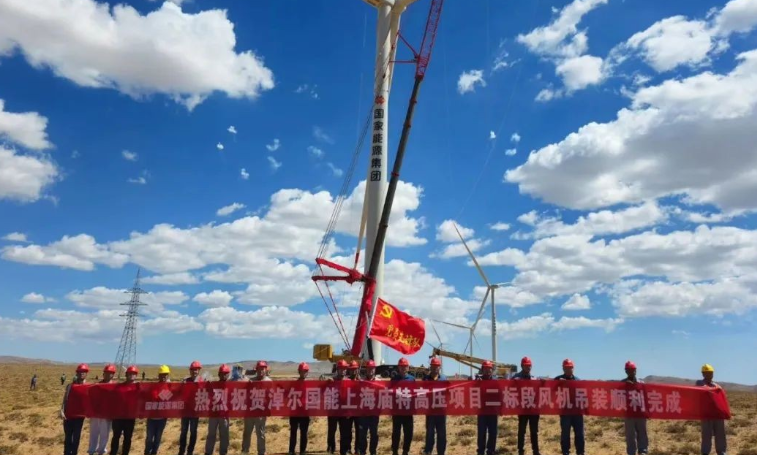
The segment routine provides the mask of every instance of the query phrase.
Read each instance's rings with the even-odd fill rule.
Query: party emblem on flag
[[[416,353],[423,345],[425,338],[425,323],[423,319],[413,317],[403,312],[398,310],[390,304],[382,299],[378,299],[378,310],[373,322],[369,336],[402,353],[408,355]]]

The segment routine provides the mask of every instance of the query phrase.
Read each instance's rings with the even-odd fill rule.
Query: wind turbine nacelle
[[[362,0],[366,3],[374,7],[378,7],[382,4],[388,4],[392,6],[399,6],[405,8],[418,0]]]

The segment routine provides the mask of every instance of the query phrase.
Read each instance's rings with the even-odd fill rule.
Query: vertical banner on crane
[[[397,309],[387,302],[379,298],[377,303],[378,307],[373,322],[369,336],[373,339],[377,340],[390,347],[404,354],[409,355],[413,354],[419,351],[425,340],[425,320],[413,317]]]

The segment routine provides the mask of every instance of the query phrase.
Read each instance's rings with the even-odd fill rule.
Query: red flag
[[[379,298],[377,303],[378,307],[374,319],[369,336],[402,353],[408,355],[413,354],[420,350],[425,340],[425,323],[423,319],[413,317],[397,309],[387,302]]]

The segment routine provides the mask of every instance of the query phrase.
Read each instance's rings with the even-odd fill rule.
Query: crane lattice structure
[[[131,299],[127,302],[119,304],[128,307],[126,313],[119,316],[126,318],[124,329],[116,357],[115,363],[117,367],[119,380],[122,374],[128,366],[136,364],[137,332],[137,322],[139,318],[139,307],[147,305],[140,302],[140,295],[146,293],[140,286],[140,269],[138,269],[137,275],[132,289],[125,292],[131,294]]]

